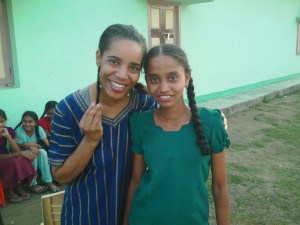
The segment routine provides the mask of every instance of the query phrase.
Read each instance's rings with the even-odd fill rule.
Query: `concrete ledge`
[[[279,95],[281,96],[300,90],[300,78],[296,78],[281,82],[260,88],[255,89],[248,91],[239,93],[221,98],[212,100],[211,101],[203,102],[199,104],[204,107],[217,108],[221,109],[224,114],[228,116],[238,112],[240,112],[250,107],[260,103],[265,99],[274,99]]]

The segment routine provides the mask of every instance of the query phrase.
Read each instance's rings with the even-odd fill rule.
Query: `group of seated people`
[[[58,183],[53,181],[47,153],[49,145],[51,124],[52,119],[57,102],[53,101],[50,101],[46,103],[44,112],[40,119],[38,117],[36,113],[32,111],[27,111],[23,113],[21,121],[14,129],[6,126],[7,117],[4,110],[0,109],[0,178],[4,191],[6,200],[10,202],[17,203],[21,202],[30,198],[30,192],[41,194],[47,191],[55,192],[59,191],[60,188]]]

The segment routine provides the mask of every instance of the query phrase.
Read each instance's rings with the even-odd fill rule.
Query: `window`
[[[148,31],[149,39],[149,48],[153,46],[166,43],[169,44],[175,44],[180,46],[180,40],[179,17],[179,5],[173,4],[163,4],[155,2],[150,2],[148,9],[149,33]]]
[[[297,18],[297,43],[296,54],[299,55],[300,55],[300,18]]]
[[[14,81],[13,70],[11,53],[9,32],[8,25],[7,9],[6,4],[6,0],[0,0],[0,87],[11,87],[14,85]]]

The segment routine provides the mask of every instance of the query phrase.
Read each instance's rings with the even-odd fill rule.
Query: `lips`
[[[110,80],[110,84],[112,88],[116,91],[121,92],[125,90],[126,85],[118,83],[115,82]]]
[[[166,96],[160,96],[161,99],[170,99],[172,97],[168,95]]]

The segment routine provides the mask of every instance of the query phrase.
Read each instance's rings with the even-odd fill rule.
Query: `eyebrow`
[[[108,59],[111,58],[115,59],[119,61],[123,60],[122,59],[116,56],[112,55],[108,55],[106,58]],[[132,62],[129,64],[139,66],[141,67],[141,64],[136,62]]]

